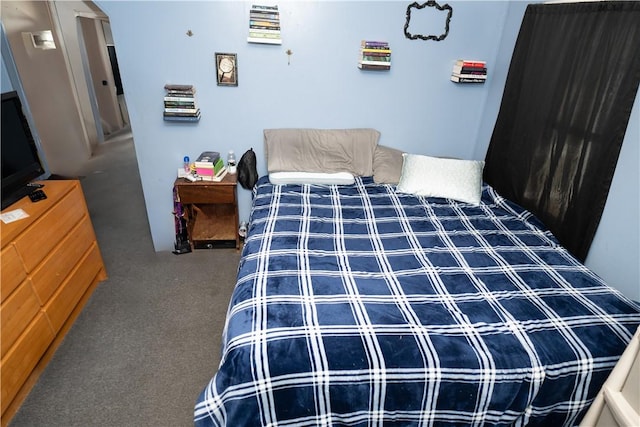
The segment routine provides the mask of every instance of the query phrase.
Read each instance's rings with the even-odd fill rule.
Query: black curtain
[[[564,4],[534,4],[527,7],[513,53],[500,109],[485,160],[484,179],[501,194],[533,212],[579,260],[585,259],[602,214],[640,79],[640,2],[607,2]]]

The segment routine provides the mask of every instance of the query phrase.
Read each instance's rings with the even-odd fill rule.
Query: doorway
[[[117,59],[116,49],[113,40],[108,19],[103,16],[89,16],[83,14],[76,17],[80,53],[88,94],[95,125],[98,142],[104,142],[106,137],[128,126],[129,120]]]

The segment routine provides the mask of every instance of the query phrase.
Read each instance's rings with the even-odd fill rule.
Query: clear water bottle
[[[184,156],[183,161],[183,165],[185,173],[190,173],[190,159],[188,156]]]
[[[237,173],[236,172],[236,160],[235,155],[233,150],[230,150],[227,157],[227,163],[228,173],[233,174]]]

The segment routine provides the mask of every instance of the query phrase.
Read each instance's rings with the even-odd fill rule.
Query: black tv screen
[[[22,108],[22,104],[16,91],[2,93],[1,116],[1,192],[2,206],[3,210],[10,205],[30,193],[32,189],[27,186],[31,181],[44,176],[46,172],[40,159],[37,147],[25,115]]]

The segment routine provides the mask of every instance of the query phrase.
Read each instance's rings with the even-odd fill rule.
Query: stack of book
[[[359,56],[358,64],[358,68],[365,70],[389,70],[391,66],[391,50],[387,42],[379,41],[372,41],[362,40]]]
[[[201,153],[194,163],[195,171],[198,178],[205,181],[221,181],[227,173],[227,169],[224,165],[224,161],[220,156],[219,152],[211,151],[206,151]]]
[[[485,83],[487,76],[487,69],[485,61],[473,60],[468,60],[460,59],[462,60],[457,60],[452,70],[451,81],[459,83]]]
[[[191,85],[175,85],[167,84],[165,87],[166,93],[164,99],[164,120],[171,121],[199,121],[200,117],[200,110],[197,106],[195,95],[195,88]]]
[[[280,20],[278,6],[274,6],[252,5],[250,10],[249,25],[249,31],[248,42],[252,43],[275,44],[282,44],[280,33]]]

